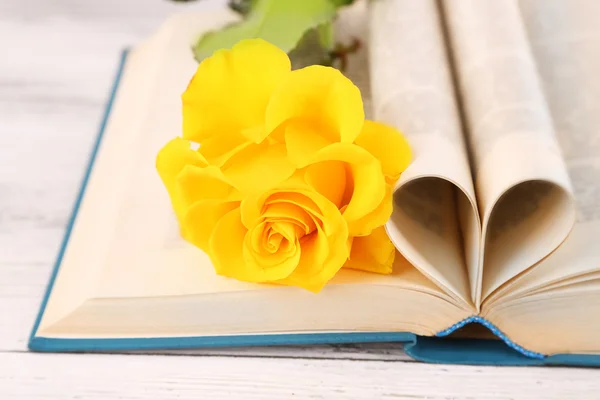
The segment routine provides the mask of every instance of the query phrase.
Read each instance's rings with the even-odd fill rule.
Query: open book
[[[369,341],[407,341],[406,350],[416,358],[431,361],[473,363],[549,363],[600,364],[600,304],[600,80],[600,28],[594,17],[600,14],[600,3],[590,1],[524,0],[437,2],[433,0],[379,0],[358,3],[343,11],[336,24],[337,39],[343,42],[362,37],[363,46],[351,57],[346,73],[362,90],[367,117],[394,125],[407,135],[415,157],[395,188],[393,214],[386,228],[399,253],[391,276],[343,269],[318,295],[297,288],[245,283],[216,275],[206,255],[182,239],[167,195],[154,167],[157,151],[181,130],[181,96],[197,66],[189,46],[199,34],[237,20],[231,12],[177,15],[168,20],[154,36],[125,54],[102,128],[45,300],[30,339],[30,349],[40,351],[103,350]],[[467,329],[472,321],[485,325],[488,333]]]

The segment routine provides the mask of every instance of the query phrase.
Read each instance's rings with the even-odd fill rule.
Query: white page
[[[374,118],[397,127],[406,135],[414,155],[413,162],[402,175],[396,189],[394,213],[387,226],[388,232],[396,246],[415,266],[445,289],[457,294],[469,302],[479,279],[478,272],[480,233],[478,214],[475,209],[475,194],[454,91],[450,67],[445,48],[442,24],[435,0],[379,0],[370,3],[370,57],[372,101]]]
[[[559,0],[520,0],[521,9],[546,96],[552,115],[556,132],[573,185],[577,206],[577,224],[597,224],[600,219],[600,80],[598,76],[600,69],[600,1],[576,0],[567,2]]]
[[[549,353],[597,353],[600,349],[598,338],[600,307],[600,161],[600,82],[597,77],[600,66],[600,26],[597,19],[600,14],[600,2],[583,0],[568,1],[554,0],[521,0],[519,5],[545,93],[552,115],[557,136],[562,149],[573,185],[577,208],[577,220],[572,232],[564,243],[552,254],[533,269],[504,290],[506,297],[501,296],[488,306],[491,317],[503,320],[501,329],[521,339],[520,344]]]
[[[481,293],[477,293],[476,299],[485,298],[504,283],[526,270],[551,252],[564,241],[572,227],[575,215],[569,178],[555,135],[553,126],[527,40],[516,1],[508,0],[490,1],[463,0],[452,2],[441,2],[447,20],[462,102],[465,112],[469,142],[473,157],[473,171],[478,202],[483,224],[484,246],[481,255],[484,269]]]
[[[577,208],[577,221],[571,235],[558,250],[537,266],[533,272],[524,277],[525,282],[518,282],[519,291],[543,286],[548,283],[579,276],[584,276],[600,270],[600,247],[597,242],[600,237],[600,81],[597,76],[600,69],[600,27],[597,18],[600,13],[600,2],[581,0],[566,2],[559,0],[521,0],[520,5],[524,23],[528,33],[547,100],[551,110],[557,135],[573,185]]]
[[[135,160],[127,153],[139,138],[136,134],[126,136],[113,134],[118,130],[142,133],[141,125],[153,87],[147,86],[148,78],[157,71],[150,67],[146,68],[144,73],[140,73],[144,65],[152,61],[148,49],[156,45],[160,38],[156,35],[138,48],[135,62],[127,62],[121,74],[119,89],[123,94],[116,97],[112,105],[113,110],[104,132],[85,190],[85,195],[78,207],[76,218],[71,229],[69,240],[61,259],[61,265],[53,285],[53,289],[43,316],[42,324],[50,324],[72,311],[74,307],[84,302],[98,282],[98,277],[103,267],[107,254],[110,250],[110,242],[105,239],[110,237],[114,222],[119,210],[120,202],[127,185],[127,177],[114,169],[115,164],[127,170]],[[111,158],[102,157],[104,153],[111,153]],[[93,211],[102,209],[102,214]]]

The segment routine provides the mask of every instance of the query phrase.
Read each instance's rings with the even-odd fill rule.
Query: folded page
[[[553,254],[538,265],[529,273],[525,274],[510,285],[505,285],[500,293],[494,294],[485,308],[493,308],[493,303],[524,296],[542,290],[548,290],[559,285],[568,285],[587,280],[600,270],[600,248],[597,244],[597,239],[600,234],[600,136],[597,131],[600,124],[600,85],[596,75],[600,68],[600,29],[595,18],[600,14],[600,3],[583,0],[573,1],[568,3],[560,0],[520,0],[519,4],[523,20],[548,104],[552,114],[555,130],[573,186],[577,209],[577,221],[569,237]]]
[[[387,226],[391,239],[408,260],[440,286],[458,295],[468,303],[472,303],[471,294],[477,282],[480,230],[474,190],[444,38],[442,24],[436,0],[380,0],[371,2],[369,33],[372,101],[374,118],[399,128],[406,136],[413,150],[414,160],[403,174],[395,190],[394,214]]]
[[[565,239],[572,228],[575,216],[569,177],[559,146],[516,0],[493,1],[464,0],[459,2],[442,2],[458,78],[458,84],[465,114],[469,143],[472,154],[474,179],[483,227],[484,243],[480,257],[484,269],[482,285],[477,289],[476,298],[478,303],[506,282],[526,270],[556,249]]]
[[[600,82],[598,75],[600,68],[600,26],[597,19],[600,14],[600,3],[586,0],[579,0],[566,2],[558,0],[545,1],[533,0],[521,0],[520,5],[541,80],[552,115],[557,136],[573,186],[577,207],[577,224],[582,224],[598,226],[600,219]]]

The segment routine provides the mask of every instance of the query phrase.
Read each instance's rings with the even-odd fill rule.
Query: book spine
[[[487,328],[495,335],[503,341],[511,348],[528,357],[535,359],[543,359],[547,357],[543,354],[527,350],[510,339],[492,323],[485,319],[479,316],[471,316],[436,334],[437,337],[442,337],[446,336],[470,323],[479,323]]]

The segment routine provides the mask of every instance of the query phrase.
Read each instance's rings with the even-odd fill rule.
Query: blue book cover
[[[185,349],[211,347],[330,344],[382,342],[403,342],[406,353],[416,359],[425,362],[457,364],[498,365],[561,365],[600,366],[600,355],[570,354],[560,354],[548,356],[525,349],[512,341],[490,322],[478,316],[472,316],[444,329],[434,336],[419,336],[409,332],[370,332],[276,334],[260,335],[194,336],[148,338],[144,337],[102,338],[56,338],[39,336],[37,332],[61,264],[62,259],[89,179],[118,88],[127,56],[127,52],[123,52],[118,70],[87,170],[84,177],[52,274],[29,339],[29,350],[41,352],[79,352],[166,349]],[[499,339],[474,339],[454,338],[451,334],[470,324],[480,324],[494,334]]]

